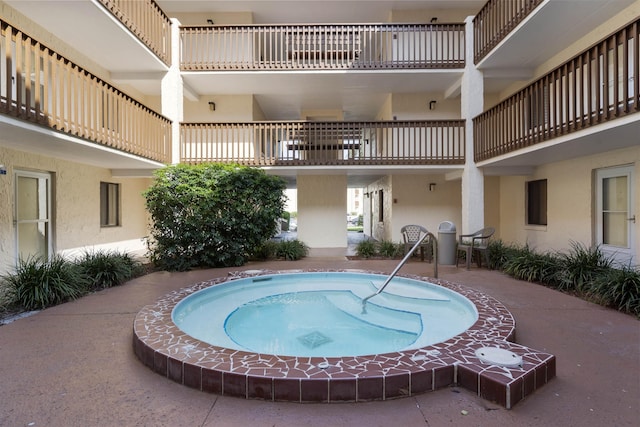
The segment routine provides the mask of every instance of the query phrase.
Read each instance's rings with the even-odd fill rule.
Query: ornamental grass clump
[[[595,278],[607,272],[612,265],[612,259],[604,254],[599,246],[589,247],[577,242],[571,242],[571,247],[568,253],[559,254],[561,264],[561,268],[558,273],[557,280],[558,288],[565,291],[575,291],[583,293],[588,293],[591,285]]]
[[[557,273],[560,267],[558,259],[553,254],[547,253],[538,253],[526,246],[510,254],[508,259],[505,260],[502,267],[504,272],[517,279],[549,285],[553,287]]]
[[[589,293],[599,299],[600,304],[640,317],[640,271],[639,267],[625,266],[618,268],[610,268],[595,277],[590,286]]]
[[[87,278],[88,286],[88,290],[98,290],[118,286],[129,280],[142,274],[143,270],[141,263],[137,261],[128,253],[108,252],[85,252],[80,259],[76,261],[79,271]]]
[[[357,256],[364,258],[370,258],[376,255],[377,249],[375,241],[371,240],[363,240],[357,244],[356,248],[356,252]]]
[[[380,256],[390,258],[394,258],[403,255],[404,245],[402,244],[398,244],[391,241],[382,240],[378,243],[377,252]]]
[[[309,247],[301,241],[296,239],[292,240],[284,240],[279,242],[276,246],[276,257],[291,261],[296,260],[303,258],[308,255]]]
[[[32,257],[19,260],[15,272],[4,276],[3,281],[12,288],[16,303],[28,310],[37,310],[78,298],[86,293],[88,281],[75,264],[55,254],[51,259],[47,260],[40,257]]]

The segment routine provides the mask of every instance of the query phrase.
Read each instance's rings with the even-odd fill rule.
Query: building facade
[[[623,262],[637,264],[640,171],[639,58],[640,0],[591,0],[308,1],[286,2],[248,1],[0,0],[0,272],[8,271],[19,257],[105,248],[142,249],[149,228],[142,193],[152,182],[154,170],[174,163],[231,162],[258,167],[286,179],[289,187],[297,189],[297,237],[313,248],[346,248],[347,188],[360,188],[365,233],[377,239],[400,241],[400,227],[418,223],[436,234],[441,221],[452,221],[460,234],[492,225],[502,241],[529,245],[540,250],[565,250],[574,242],[600,246]]]

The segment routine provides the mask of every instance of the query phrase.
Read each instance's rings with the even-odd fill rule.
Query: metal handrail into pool
[[[431,236],[434,241],[434,246],[436,249],[434,252],[435,275],[437,279],[437,244],[435,240],[435,237],[432,233],[428,232],[421,236],[410,250],[400,262],[393,271],[387,278],[381,287],[374,293],[366,297],[362,301],[362,314],[366,314],[366,302],[371,298],[381,293],[411,256],[427,237]]]

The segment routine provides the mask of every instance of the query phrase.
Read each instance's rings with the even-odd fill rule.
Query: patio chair
[[[457,247],[456,268],[458,265],[460,252],[464,252],[466,256],[466,267],[469,271],[473,255],[475,255],[478,267],[480,268],[482,264],[482,258],[484,257],[487,265],[489,265],[488,250],[488,246],[489,240],[495,232],[495,228],[491,227],[487,227],[470,234],[460,235]]]
[[[428,231],[425,227],[418,225],[404,225],[401,229],[404,245],[404,253],[406,254],[424,234],[428,233]],[[425,252],[428,261],[431,262],[432,258],[431,243],[431,239],[427,237],[419,247],[420,253],[421,261],[425,261]]]

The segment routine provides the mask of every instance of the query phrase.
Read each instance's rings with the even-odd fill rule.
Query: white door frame
[[[633,265],[637,264],[637,257],[635,245],[636,221],[636,213],[634,212],[635,202],[635,191],[633,169],[631,164],[622,166],[600,169],[596,171],[596,218],[595,223],[596,227],[595,243],[599,245],[605,254],[612,256],[616,262],[626,265],[630,263]],[[615,245],[605,244],[603,239],[604,231],[603,218],[604,214],[603,209],[603,180],[616,177],[626,177],[627,181],[626,210],[621,210],[618,212],[613,212],[624,216],[624,223],[627,227],[626,234],[627,245]]]
[[[20,245],[19,224],[36,223],[45,227],[46,231],[46,254],[40,254],[47,257],[51,256],[53,252],[52,237],[53,234],[51,216],[52,208],[52,197],[51,184],[52,174],[45,172],[35,172],[31,171],[15,170],[14,175],[14,216],[15,256],[17,261],[20,257],[21,252]],[[19,177],[24,177],[45,180],[45,213],[44,219],[39,213],[37,219],[20,219],[19,204]],[[37,196],[41,196],[39,192]]]

